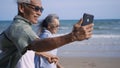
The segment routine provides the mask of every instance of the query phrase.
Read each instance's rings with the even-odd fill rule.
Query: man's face
[[[40,0],[31,0],[31,3],[30,4],[26,4],[25,2],[23,17],[24,15],[24,18],[28,19],[31,23],[32,21],[32,24],[36,24],[38,21],[39,16],[41,16],[42,12],[41,13],[40,8],[42,11],[42,7],[41,2]]]

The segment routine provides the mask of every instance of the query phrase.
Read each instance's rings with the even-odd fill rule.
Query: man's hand
[[[85,39],[89,39],[92,35],[93,25],[93,23],[88,25],[82,26],[81,27],[82,22],[82,18],[78,23],[75,24],[72,32],[71,32],[73,40],[76,41],[80,41]]]

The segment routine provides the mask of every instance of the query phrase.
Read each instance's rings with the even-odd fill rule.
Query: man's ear
[[[24,13],[24,5],[23,4],[19,4],[18,7],[20,13]]]

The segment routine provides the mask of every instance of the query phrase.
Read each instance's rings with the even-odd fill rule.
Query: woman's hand
[[[55,63],[55,65],[58,61],[59,60],[57,56],[54,55],[47,52],[36,52],[37,55],[45,57],[48,61],[50,63]]]

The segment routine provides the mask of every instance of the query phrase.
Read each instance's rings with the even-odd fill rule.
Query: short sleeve
[[[29,25],[24,25],[26,24],[20,26],[16,26],[18,27],[14,29],[16,30],[12,31],[12,40],[13,42],[17,48],[19,52],[19,53],[23,54],[26,50],[26,48],[31,42],[37,38],[39,38],[37,35],[32,29]]]

